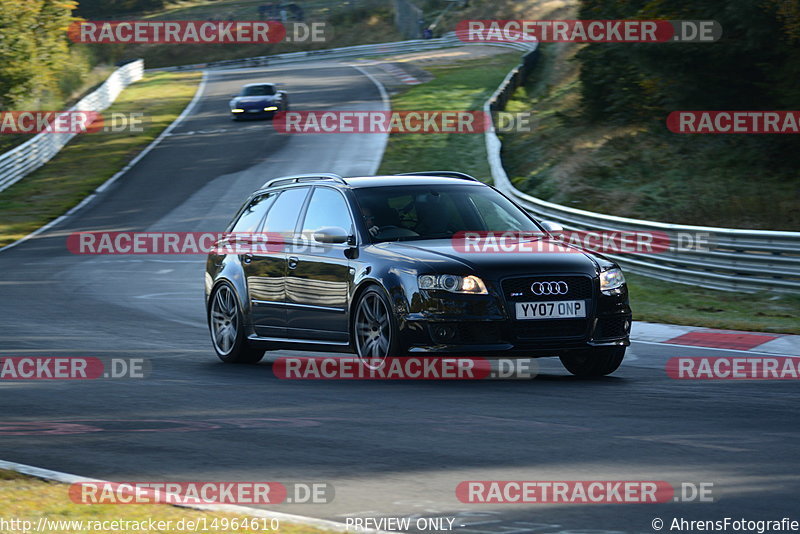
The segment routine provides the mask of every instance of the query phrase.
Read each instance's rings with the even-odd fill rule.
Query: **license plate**
[[[256,109],[251,109],[247,111],[250,113],[257,113],[261,111],[262,110]]]
[[[516,309],[516,318],[521,320],[528,319],[576,318],[581,318],[586,317],[586,301],[580,300],[574,301],[550,301],[523,303],[515,303]]]

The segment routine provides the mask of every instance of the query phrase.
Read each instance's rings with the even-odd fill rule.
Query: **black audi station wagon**
[[[348,178],[326,173],[273,178],[251,195],[226,230],[233,235],[282,236],[280,248],[212,251],[207,260],[206,289],[207,314],[214,349],[224,362],[257,363],[268,349],[287,349],[351,352],[368,361],[415,354],[437,356],[533,357],[558,356],[568,371],[581,376],[607,375],[619,367],[629,343],[631,315],[624,275],[613,261],[559,241],[560,225],[539,221],[496,189],[464,174],[449,171]],[[538,243],[537,251],[466,250],[457,239],[466,233],[481,235],[504,232],[522,233]]]

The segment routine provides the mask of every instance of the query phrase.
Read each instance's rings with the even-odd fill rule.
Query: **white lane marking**
[[[20,239],[5,246],[0,249],[1,252],[16,246],[44,232],[67,219],[93,200],[96,196],[104,191],[126,173],[148,153],[153,149],[181,122],[186,118],[196,105],[205,89],[208,75],[208,71],[204,70],[202,74],[202,78],[195,93],[193,98],[183,111],[167,128],[124,167],[82,200],[81,202],[62,215]]]
[[[348,532],[345,524],[327,520],[248,507],[239,505],[221,504],[168,504],[172,506],[207,511],[221,512],[280,520],[292,523],[310,526],[326,530],[341,532]],[[89,478],[71,474],[45,469],[23,464],[0,460],[0,469],[10,470],[44,480],[52,480],[67,484],[72,484],[84,482],[102,483],[107,484],[111,482],[100,479]],[[384,534],[379,531],[370,529],[365,529],[360,531],[375,534]]]
[[[634,340],[632,338],[631,343],[638,343],[652,345],[658,345],[664,347],[677,347],[690,349],[711,350],[722,352],[735,352],[753,355],[776,356],[795,358],[800,358],[800,355],[783,354],[768,352],[762,352],[753,350],[729,349],[715,347],[711,347],[688,345],[677,344],[661,342],[644,341]]]

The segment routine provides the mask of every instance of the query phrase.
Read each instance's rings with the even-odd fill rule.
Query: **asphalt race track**
[[[5,381],[0,384],[0,459],[107,480],[328,482],[335,486],[335,500],[329,504],[275,506],[270,509],[340,521],[348,517],[455,516],[455,529],[463,533],[652,532],[651,520],[740,518],[762,520],[797,515],[800,484],[797,455],[800,432],[796,382],[678,381],[668,378],[663,368],[669,357],[736,355],[722,350],[634,343],[622,368],[609,378],[588,380],[570,377],[557,360],[541,360],[541,373],[533,380],[458,382],[287,381],[275,379],[268,361],[254,367],[223,365],[213,354],[202,305],[204,256],[76,256],[66,249],[66,235],[77,230],[221,231],[248,193],[272,176],[319,170],[351,175],[374,173],[386,138],[376,135],[279,135],[267,121],[234,123],[228,119],[227,100],[242,84],[260,80],[284,82],[294,109],[384,109],[379,91],[369,78],[345,64],[213,72],[197,107],[163,142],[104,194],[59,226],[0,255],[0,294],[2,298],[0,356],[82,356],[144,358],[152,369],[146,379],[79,381]],[[459,482],[469,480],[665,480],[678,488],[682,483],[713,483],[713,503],[554,505],[476,505],[459,503],[454,492]]]

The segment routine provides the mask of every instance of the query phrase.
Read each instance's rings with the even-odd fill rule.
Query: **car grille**
[[[510,301],[548,301],[571,300],[590,300],[593,296],[593,286],[592,279],[586,276],[539,276],[535,277],[520,277],[507,279],[502,282],[502,287],[505,298]],[[568,292],[563,295],[535,295],[531,289],[531,285],[536,282],[561,282],[565,282],[568,286]]]
[[[515,277],[504,280],[501,285],[505,298],[510,304],[509,313],[514,314],[514,302],[527,302],[573,300],[579,300],[592,301],[594,296],[593,279],[587,276],[562,276],[546,275],[542,276]],[[589,332],[590,322],[590,317],[576,319],[524,320],[514,321],[513,332],[514,338],[520,341],[563,339],[564,338],[586,338]],[[568,291],[562,295],[535,295],[530,287],[536,282],[565,282],[568,286]],[[590,312],[594,306],[589,305]]]
[[[520,340],[536,340],[556,338],[572,338],[585,337],[587,332],[588,322],[586,319],[555,319],[551,320],[519,321],[515,324],[514,329],[515,337]]]
[[[621,338],[628,335],[630,326],[630,321],[628,317],[624,316],[615,316],[611,317],[599,318],[596,325],[593,337],[595,339],[600,339]]]

